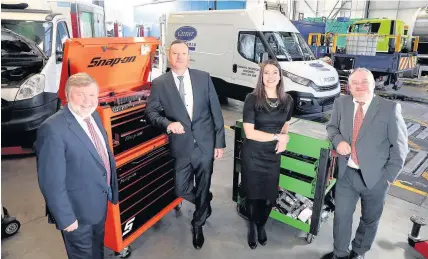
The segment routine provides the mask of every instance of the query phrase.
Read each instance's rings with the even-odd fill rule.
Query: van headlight
[[[45,76],[43,75],[38,74],[29,78],[21,85],[19,90],[15,99],[16,101],[28,99],[32,98],[37,95],[42,93],[44,89],[45,83]]]
[[[291,73],[284,70],[283,71],[284,76],[288,77],[289,79],[298,84],[306,86],[309,86],[312,81],[308,79],[301,77]]]

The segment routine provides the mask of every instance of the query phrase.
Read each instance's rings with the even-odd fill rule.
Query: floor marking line
[[[421,150],[421,147],[412,141],[410,140],[408,140],[408,144],[413,148],[416,149]]]
[[[412,187],[407,186],[403,184],[398,180],[397,180],[392,184],[395,186],[409,191],[415,193],[419,194],[423,196],[428,196],[428,193],[417,189]]]
[[[413,120],[420,124],[426,127],[428,127],[428,123],[420,120]]]
[[[223,127],[230,130],[233,130],[230,126],[226,125]]]

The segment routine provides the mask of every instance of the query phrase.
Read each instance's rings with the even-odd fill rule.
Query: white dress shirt
[[[95,148],[95,143],[92,138],[88,127],[87,124],[82,117],[73,112],[71,109],[69,109],[73,115],[76,119],[79,124],[83,129],[86,133],[92,142]],[[103,146],[104,151],[107,153],[105,153],[108,157],[108,154],[106,144],[102,134],[97,124],[92,116],[90,116],[90,119],[93,126],[96,132],[96,133],[100,139]]]
[[[192,85],[190,77],[189,71],[187,68],[183,75],[184,76],[183,81],[184,85],[185,97],[185,104],[190,118],[192,121],[193,105],[193,94]],[[180,80],[178,78],[179,75],[174,72],[171,70],[172,73],[176,84],[177,90],[179,91]]]
[[[366,115],[368,108],[374,96],[368,100],[362,107],[364,116]],[[354,98],[353,97],[354,107],[353,120],[353,124],[354,126],[355,116],[357,111],[359,107],[359,105],[356,99]],[[348,162],[348,166],[357,169],[359,169],[359,166],[352,160],[352,156],[350,155]],[[352,147],[352,143],[351,144],[351,149]],[[361,133],[361,129],[360,127],[360,131]],[[352,139],[350,140],[352,141]]]

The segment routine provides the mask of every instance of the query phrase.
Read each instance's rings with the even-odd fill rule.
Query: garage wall
[[[378,18],[387,17],[393,19],[397,19],[404,20],[405,24],[409,25],[409,35],[411,35],[413,28],[411,27],[414,16],[416,12],[420,7],[424,7],[428,5],[428,1],[407,1],[404,0],[400,1],[388,1],[387,6],[384,1],[375,2],[371,2],[369,12],[369,18]]]
[[[331,12],[333,14],[337,11],[332,9],[338,8],[345,2],[343,10],[339,11],[337,17],[364,18],[365,9],[367,0],[338,0],[340,1],[332,0],[298,0],[295,2],[296,6],[295,16],[294,19],[297,19],[299,13],[303,13],[305,18],[312,17],[320,17],[324,16],[328,17]],[[409,25],[411,24],[415,13],[420,7],[424,7],[428,5],[428,0],[403,0],[399,1],[373,0],[369,2],[368,18],[380,18],[385,17],[393,19],[400,19]],[[410,33],[413,28],[409,28]]]
[[[123,24],[123,32],[122,30],[124,36],[131,36],[131,37],[136,35],[136,31],[133,18],[133,4],[136,0],[126,0],[128,4],[123,4],[123,1],[113,0],[104,0],[104,3],[106,22],[113,22],[117,21]]]
[[[336,1],[337,0],[300,0],[296,2],[296,19],[299,13],[304,13],[304,17],[320,17],[324,16],[327,17],[331,14],[332,17],[343,4],[343,8],[339,12],[336,17],[340,17],[359,18],[363,17],[364,13],[364,9],[366,4],[366,0],[352,0],[347,1],[343,0]]]
[[[221,1],[217,1],[215,6],[214,1],[210,0],[200,1],[191,1],[193,0],[185,1],[180,0],[178,1],[172,1],[157,3],[148,4],[140,6],[134,8],[134,20],[135,24],[141,24],[150,29],[149,34],[150,36],[159,37],[160,33],[159,19],[163,14],[167,14],[171,12],[190,11],[207,10],[216,8],[217,10],[234,9],[246,9],[246,0]]]

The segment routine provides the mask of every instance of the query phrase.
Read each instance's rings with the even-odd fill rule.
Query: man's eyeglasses
[[[355,85],[360,86],[358,85],[365,86],[369,86],[370,82],[365,80],[366,81],[360,81],[362,82],[356,81],[351,81],[351,85]]]

